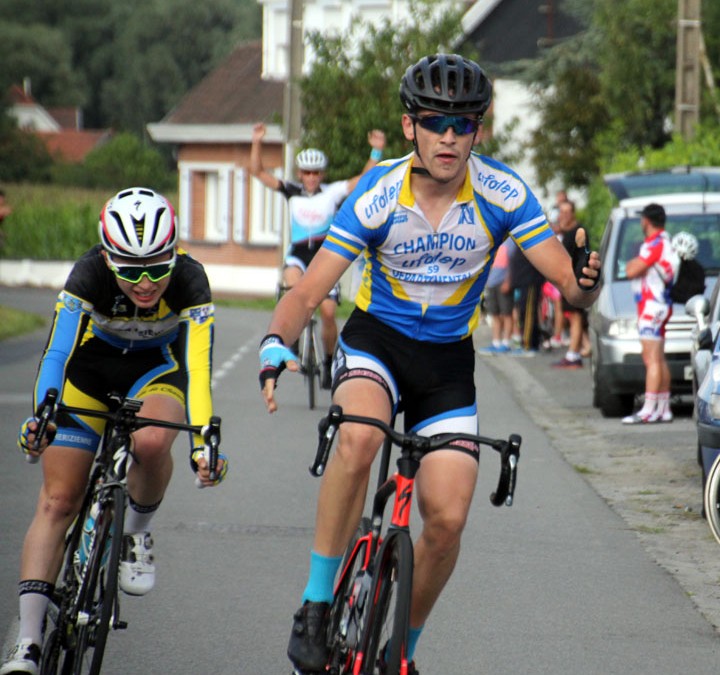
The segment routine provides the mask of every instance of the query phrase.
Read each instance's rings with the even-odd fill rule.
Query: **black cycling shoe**
[[[387,670],[387,666],[385,660],[385,655],[387,648],[388,643],[386,643],[381,650],[378,659],[377,663],[378,671],[380,675],[388,675]],[[419,671],[416,670],[415,663],[413,660],[408,665],[407,671],[407,675],[419,675]]]
[[[330,604],[323,602],[314,602],[306,601],[303,605],[294,615],[294,621],[287,651],[287,655],[297,669],[305,673],[317,673],[324,672],[327,663],[328,654],[326,630],[329,617]]]

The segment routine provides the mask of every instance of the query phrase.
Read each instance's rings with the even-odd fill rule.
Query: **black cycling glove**
[[[586,242],[584,246],[579,246],[576,240],[571,256],[574,273],[579,287],[586,292],[590,292],[596,289],[600,282],[601,278],[601,274],[594,278],[587,276],[583,271],[584,268],[589,266],[590,252],[589,242],[586,235]],[[593,281],[593,286],[584,286],[579,283],[581,279],[588,279]]]

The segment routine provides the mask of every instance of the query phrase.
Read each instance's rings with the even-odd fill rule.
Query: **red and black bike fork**
[[[415,477],[420,465],[418,457],[403,454],[398,460],[398,471],[378,488],[374,498],[370,533],[362,539],[369,539],[366,549],[367,561],[366,574],[372,575],[378,552],[381,548],[382,540],[380,534],[385,507],[389,499],[394,496],[392,515],[388,528],[390,530],[403,530],[409,533],[409,525]],[[353,664],[353,675],[362,675],[366,640],[360,645]],[[379,583],[364,612],[366,617],[374,614],[373,610],[384,590]],[[408,663],[406,652],[407,635],[404,638],[399,675],[407,675]]]

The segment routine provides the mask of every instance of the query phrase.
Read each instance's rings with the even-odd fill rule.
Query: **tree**
[[[86,158],[84,162],[85,186],[90,187],[106,187],[114,190],[119,186],[142,185],[163,191],[174,186],[176,177],[168,171],[159,152],[146,146],[132,133],[120,133],[107,143],[92,151]]]
[[[47,105],[78,105],[84,101],[84,79],[72,68],[71,49],[62,31],[39,24],[22,25],[10,22],[0,22],[0,61],[3,65],[0,69],[0,86],[5,93],[12,84],[22,84],[24,78],[29,77],[32,83],[32,95]]]
[[[28,76],[32,77],[34,97],[44,105],[82,105],[87,128],[113,127],[143,133],[146,123],[161,119],[188,89],[204,77],[239,40],[259,37],[261,33],[261,10],[256,0],[209,0],[203,4],[190,0],[45,0],[38,2],[23,0],[0,0],[0,84],[4,89]]]
[[[541,123],[532,133],[529,144],[533,153],[533,164],[540,184],[545,187],[555,179],[560,179],[563,185],[583,186],[587,184],[598,171],[599,159],[595,140],[599,132],[608,126],[608,113],[602,97],[598,69],[577,44],[578,40],[570,40],[555,50],[553,67],[537,70],[543,73],[534,80]]]
[[[308,38],[316,55],[311,72],[300,82],[303,113],[303,145],[323,148],[330,158],[329,178],[336,179],[357,174],[367,159],[368,148],[366,134],[372,128],[384,128],[388,140],[386,156],[402,156],[412,149],[401,133],[400,120],[403,111],[398,96],[399,83],[406,68],[426,54],[449,50],[458,34],[461,11],[437,12],[437,4],[429,0],[413,0],[408,14],[408,22],[399,28],[388,24],[376,27],[359,20],[352,21],[349,30],[339,36],[325,36],[317,32],[310,32]]]
[[[671,139],[675,88],[675,52],[677,0],[627,0],[621,3],[614,0],[566,0],[563,9],[585,24],[583,33],[547,51],[539,62],[525,72],[528,81],[535,82],[541,121],[530,143],[539,177],[544,187],[553,178],[560,177],[567,186],[585,186],[598,174],[605,170],[616,154],[625,151],[637,153],[664,146]],[[707,48],[711,58],[720,56],[720,11],[715,3],[705,3],[703,9],[704,35],[710,37]]]
[[[611,119],[618,120],[621,142],[626,145],[660,147],[670,139],[668,120],[672,119],[674,106],[677,0],[629,0],[619,3],[614,0],[598,0],[594,19],[604,38],[598,42],[598,58],[602,96]]]

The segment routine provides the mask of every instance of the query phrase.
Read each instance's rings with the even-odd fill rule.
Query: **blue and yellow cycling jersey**
[[[207,424],[212,413],[211,378],[214,320],[214,311],[208,279],[201,264],[182,251],[178,253],[168,286],[158,303],[153,308],[139,308],[119,289],[113,272],[106,266],[99,244],[76,261],[56,304],[53,322],[35,383],[34,402],[36,407],[49,388],[55,388],[62,393],[66,385],[66,369],[79,347],[98,339],[122,354],[135,353],[172,346],[173,357],[164,368],[178,368],[186,375],[187,390],[183,392],[188,423],[200,425]],[[202,443],[201,439],[195,438],[194,443]],[[103,371],[99,363],[98,372]]]
[[[465,182],[436,230],[432,227],[415,201],[410,184],[412,155],[383,162],[365,174],[339,211],[322,246],[352,261],[363,251],[365,259],[362,281],[355,300],[357,306],[413,339],[437,342],[452,342],[468,337],[477,326],[480,297],[497,249],[508,235],[523,251],[553,236],[540,204],[524,181],[504,164],[473,152],[469,158]]]

